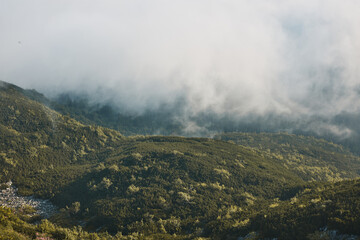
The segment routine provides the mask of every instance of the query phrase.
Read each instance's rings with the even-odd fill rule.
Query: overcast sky
[[[187,100],[189,114],[209,110],[241,117],[251,113],[261,115],[269,112],[294,116],[308,116],[315,115],[332,116],[343,111],[360,112],[360,0],[191,0],[113,0],[60,0],[56,1],[42,0],[0,0],[0,79],[27,88],[34,88],[47,94],[54,94],[64,91],[77,91],[92,94],[99,101],[112,101],[132,111],[140,112],[146,109],[155,109],[163,103],[172,103],[181,97]]]

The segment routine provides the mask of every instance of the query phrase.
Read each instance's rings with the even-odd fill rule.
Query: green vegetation
[[[68,117],[63,116],[39,103],[29,99],[11,85],[0,89],[0,162],[1,166],[0,173],[0,177],[3,182],[11,178],[19,187],[20,192],[24,194],[35,194],[44,197],[51,197],[63,186],[72,181],[80,175],[84,174],[92,165],[104,159],[112,149],[121,143],[122,135],[115,131],[99,127],[86,126]],[[44,189],[51,189],[51,191],[47,190],[45,195]]]
[[[232,142],[241,145],[251,147],[257,149],[259,153],[272,158],[280,163],[287,168],[291,169],[304,179],[309,180],[336,181],[344,179],[350,179],[355,177],[359,177],[360,171],[360,157],[356,156],[342,146],[317,138],[306,136],[298,136],[293,134],[281,133],[225,133],[215,136],[215,139]]]
[[[220,141],[216,141],[209,139],[191,139],[175,137],[140,137],[128,140],[128,145],[113,151],[109,157],[90,172],[71,184],[53,199],[56,203],[69,205],[71,202],[80,201],[82,208],[81,216],[90,219],[88,227],[93,230],[101,227],[110,232],[122,231],[127,234],[142,230],[148,233],[163,231],[178,234],[184,232],[209,231],[208,222],[216,219],[219,215],[219,210],[234,207],[238,209],[247,207],[253,204],[256,199],[273,198],[280,195],[286,195],[283,189],[289,189],[303,181],[284,167],[256,154],[250,149]],[[238,166],[241,161],[244,167]],[[106,226],[102,225],[107,222]]]
[[[125,236],[120,233],[115,235],[111,235],[105,232],[101,233],[90,233],[85,231],[79,226],[68,228],[59,227],[47,220],[43,220],[38,224],[31,224],[23,220],[26,215],[17,213],[8,208],[0,207],[0,240],[26,240],[30,239],[55,240],[61,240],[66,239],[73,240],[77,239],[86,240],[131,240],[138,239],[168,240],[173,239],[178,240],[191,238],[191,236],[179,236],[164,234],[157,234],[145,236],[138,234],[134,234],[127,236]]]
[[[326,225],[347,233],[358,234],[360,212],[357,198],[360,190],[358,180],[346,181],[340,180],[358,177],[360,165],[359,158],[337,145],[318,139],[285,134],[226,134],[218,136],[214,139],[154,136],[141,136],[125,137],[116,131],[101,127],[85,125],[67,116],[62,115],[39,102],[46,102],[42,96],[33,92],[29,93],[14,86],[5,84],[0,90],[0,183],[11,179],[18,188],[20,194],[31,195],[49,199],[60,208],[59,212],[37,226],[29,223],[35,219],[24,217],[27,211],[15,213],[5,208],[0,208],[0,237],[8,235],[15,239],[36,238],[38,232],[45,239],[151,239],[193,239],[197,238],[226,239],[237,238],[255,230],[259,237],[278,237],[282,239],[304,239]],[[314,180],[332,181],[328,182],[311,182]]]
[[[353,180],[351,181],[345,181],[334,183],[314,183],[310,184],[291,199],[284,201],[276,201],[276,204],[268,202],[266,207],[259,211],[254,216],[250,218],[247,231],[255,231],[259,233],[259,237],[263,238],[268,237],[276,237],[280,239],[310,239],[311,235],[315,235],[314,233],[325,226],[331,229],[336,229],[343,233],[360,235],[360,201],[359,197],[360,189],[360,180]],[[241,231],[241,227],[236,230],[236,228],[231,229],[234,232]]]

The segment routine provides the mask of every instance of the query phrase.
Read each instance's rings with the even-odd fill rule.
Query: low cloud
[[[137,114],[167,106],[176,106],[180,99],[183,103],[181,112],[184,122],[201,113],[209,112],[245,121],[251,116],[264,117],[270,114],[291,118],[295,122],[315,116],[329,120],[343,112],[358,114],[360,106],[360,16],[358,12],[360,2],[356,0],[343,1],[335,0],[297,0],[293,1],[271,0],[267,1],[253,0],[210,0],[180,1],[153,0],[145,2],[140,0],[122,1],[84,1],[11,0],[0,2],[0,79],[28,88],[34,88],[50,96],[65,92],[90,95],[98,103],[112,103],[127,112]],[[321,128],[342,136],[350,133],[347,129],[325,125]],[[187,130],[191,131],[202,128],[189,122]]]

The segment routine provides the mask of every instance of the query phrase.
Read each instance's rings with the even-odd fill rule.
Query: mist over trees
[[[64,93],[57,96],[50,105],[55,109],[86,123],[100,125],[115,129],[126,135],[144,134],[151,135],[172,135],[193,136],[212,137],[217,134],[224,132],[271,132],[269,133],[285,132],[311,136],[315,136],[344,145],[356,153],[359,153],[358,143],[360,142],[360,128],[357,121],[360,119],[360,114],[347,112],[343,112],[331,117],[327,117],[318,115],[297,117],[287,114],[283,114],[269,113],[261,115],[255,113],[244,116],[235,116],[231,113],[227,114],[219,114],[209,109],[205,111],[194,113],[190,116],[187,112],[187,103],[183,98],[178,100],[175,104],[163,104],[159,109],[153,110],[148,110],[142,113],[135,114],[127,111],[116,104],[110,102],[106,103],[94,103],[89,96],[85,94],[79,95],[72,93]]]
[[[315,134],[345,141],[350,144],[360,136],[356,124],[360,111],[359,78],[360,18],[357,10],[360,6],[359,1],[315,0],[297,0],[289,2],[269,1],[211,1],[201,0],[194,2],[153,0],[151,4],[140,1],[110,1],[101,4],[82,0],[50,3],[44,0],[32,2],[18,0],[14,1],[3,1],[0,8],[2,37],[0,41],[0,79],[27,88],[34,88],[52,98],[69,91],[73,96],[91,96],[91,105],[110,105],[125,115],[135,119],[139,116],[169,115],[172,122],[184,129],[184,134],[216,130],[289,131]],[[149,133],[160,133],[165,130],[156,128]]]

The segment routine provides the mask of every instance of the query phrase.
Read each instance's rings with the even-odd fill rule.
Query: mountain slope
[[[287,169],[255,153],[250,149],[223,142],[206,139],[191,139],[175,137],[146,137],[133,139],[131,144],[123,148],[115,150],[107,160],[96,169],[65,189],[60,196],[55,196],[54,201],[70,203],[76,201],[80,202],[84,209],[89,208],[88,218],[93,218],[89,225],[92,229],[99,228],[104,221],[108,223],[104,228],[111,232],[120,230],[126,233],[137,231],[151,231],[147,228],[156,228],[150,222],[168,221],[175,217],[180,229],[192,232],[197,228],[207,230],[207,222],[218,217],[219,209],[227,209],[233,207],[240,209],[253,204],[257,199],[272,198],[287,194],[292,195],[286,191],[303,181]],[[151,225],[147,227],[141,225],[147,218]],[[173,233],[175,230],[167,230]],[[81,190],[81,195],[77,194]]]
[[[309,238],[314,239],[318,239],[322,234],[324,240],[327,234],[319,232],[322,229],[332,229],[340,231],[340,233],[354,234],[360,236],[360,202],[359,198],[360,188],[360,180],[353,180],[334,183],[315,184],[306,188],[295,197],[288,201],[280,202],[273,208],[265,209],[252,219],[250,228],[260,233],[264,237],[277,237],[280,239],[304,239]]]
[[[287,117],[274,114],[266,114],[262,117],[250,114],[248,117],[235,117],[231,113],[222,115],[208,109],[199,113],[194,113],[189,115],[186,100],[184,99],[179,99],[172,105],[163,104],[157,108],[148,108],[148,110],[137,112],[131,112],[120,102],[114,103],[109,99],[105,100],[93,99],[92,96],[71,92],[65,92],[52,99],[50,106],[57,111],[63,114],[68,115],[81,122],[87,124],[94,124],[99,125],[117,130],[121,132],[125,135],[146,134],[151,134],[193,136],[204,136],[208,137],[218,132],[277,132],[286,129],[298,135],[313,136],[326,139],[328,141],[340,144],[349,148],[351,152],[359,156],[360,152],[359,144],[360,140],[360,130],[358,126],[360,115],[355,113],[343,112],[331,118],[315,116],[309,119],[294,119],[290,116]],[[325,131],[329,124],[340,129],[347,129],[348,133],[352,133],[345,136],[340,136],[332,131]]]
[[[324,140],[308,136],[300,136],[292,134],[282,133],[224,133],[215,136],[215,139],[226,141],[230,141],[240,145],[251,147],[256,149],[261,153],[273,158],[284,166],[290,168],[305,180],[320,180],[324,181],[345,179],[349,178],[359,177],[360,173],[360,157],[353,154],[348,150],[341,146]]]
[[[180,135],[183,126],[171,116],[173,109],[169,109],[165,106],[162,106],[160,110],[147,111],[141,114],[122,113],[117,107],[112,104],[97,104],[92,101],[86,96],[80,96],[69,94],[60,94],[57,98],[53,99],[49,105],[51,108],[63,114],[68,115],[81,122],[87,124],[94,124],[117,130],[121,132],[125,135],[133,135],[140,134],[144,135],[149,134],[159,133],[167,135],[175,134]]]
[[[274,142],[271,149],[286,148],[272,152],[253,146],[244,146],[214,139],[153,136],[124,137],[117,131],[95,126],[84,125],[47,107],[34,99],[35,92],[30,99],[24,90],[10,84],[2,84],[0,89],[0,177],[2,182],[12,179],[21,194],[34,194],[40,197],[48,198],[62,209],[51,220],[61,225],[70,227],[81,224],[86,230],[115,233],[121,232],[127,235],[142,234],[146,236],[162,235],[169,238],[175,234],[188,238],[203,237],[221,237],[234,231],[239,234],[243,231],[252,230],[246,222],[236,224],[237,221],[245,221],[244,216],[253,220],[272,200],[288,201],[303,189],[307,180],[320,179],[326,173],[334,179],[340,179],[346,176],[356,176],[357,158],[336,146],[329,143],[293,136],[283,141],[292,145],[287,148]],[[321,168],[327,158],[331,164],[331,173],[309,171],[312,167]],[[285,161],[285,154],[291,159],[296,159],[296,167]],[[343,167],[342,158],[351,163],[351,169]],[[265,137],[255,141],[271,142]],[[298,161],[300,152],[305,162]],[[307,171],[299,171],[300,166]],[[282,154],[282,158],[276,155]]]
[[[27,97],[16,87],[12,85],[5,85],[0,88],[0,146],[1,180],[12,179],[19,185],[20,192],[32,194],[34,192],[42,191],[42,184],[36,184],[32,181],[33,177],[39,181],[41,174],[52,171],[55,174],[63,174],[63,177],[68,176],[70,181],[73,175],[67,172],[69,171],[75,175],[86,170],[88,164],[95,161],[96,162],[104,158],[111,149],[114,144],[123,138],[121,134],[115,131],[98,127],[86,126],[74,120],[64,116]],[[69,181],[63,179],[59,183],[54,180],[53,190],[56,190],[58,184]],[[66,170],[61,167],[66,166]]]
[[[360,185],[359,179],[334,183],[312,183],[302,188],[297,195],[288,200],[270,199],[262,201],[245,209],[241,210],[235,208],[227,209],[221,209],[217,218],[209,223],[211,227],[211,239],[237,239],[241,236],[247,235],[251,239],[264,239],[275,238],[280,240],[293,239],[305,240],[326,239],[359,239],[360,233],[358,227],[360,223],[360,203],[359,199]],[[22,213],[15,213],[9,209],[0,207],[0,239],[26,239],[40,237],[49,237],[53,239],[157,239],[193,239],[200,234],[172,235],[164,232],[164,230],[176,229],[178,219],[155,221],[151,214],[139,224],[138,230],[142,227],[148,228],[152,226],[151,231],[160,226],[164,226],[161,233],[147,233],[145,237],[138,233],[128,236],[119,234],[112,236],[106,233],[88,233],[80,227],[70,229],[57,226],[47,221],[43,221],[38,226],[24,222],[24,220],[30,218]]]
[[[153,215],[155,220],[175,218],[179,228],[169,227],[168,231],[174,232],[193,231],[197,227],[206,228],[206,224],[209,220],[217,217],[218,208],[225,208],[232,205],[240,207],[250,205],[257,199],[280,196],[284,190],[302,182],[300,178],[282,166],[248,148],[220,141],[205,139],[174,137],[141,137],[125,138],[118,132],[100,127],[86,126],[70,118],[64,116],[25,96],[16,88],[8,84],[0,89],[1,159],[2,181],[12,179],[22,194],[35,194],[41,197],[49,197],[59,206],[68,206],[77,201],[82,205],[79,212],[75,218],[88,219],[88,228],[108,230],[114,232],[121,230],[127,233],[138,231],[138,224],[148,216]],[[109,223],[103,227],[103,222]]]

